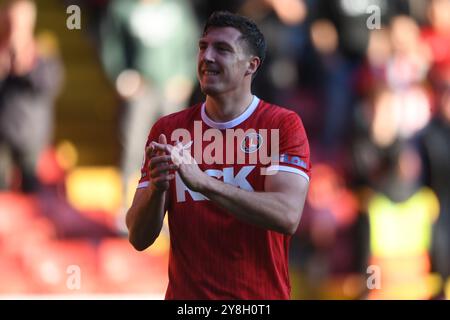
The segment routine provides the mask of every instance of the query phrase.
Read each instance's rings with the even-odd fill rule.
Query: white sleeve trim
[[[137,189],[142,188],[148,187],[150,183],[149,181],[144,181],[140,183],[139,183],[137,187]]]
[[[278,171],[289,172],[294,173],[300,175],[306,179],[309,183],[310,179],[309,176],[303,171],[299,169],[287,166],[277,165],[273,165],[269,167],[268,166],[267,171]]]

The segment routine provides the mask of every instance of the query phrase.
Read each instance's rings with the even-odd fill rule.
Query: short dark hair
[[[203,30],[203,36],[207,33],[208,29],[212,27],[232,27],[240,31],[242,35],[241,38],[246,43],[251,54],[259,57],[261,62],[260,67],[265,59],[266,51],[266,44],[264,36],[257,26],[255,22],[246,17],[226,11],[216,11],[211,14],[207,20]]]

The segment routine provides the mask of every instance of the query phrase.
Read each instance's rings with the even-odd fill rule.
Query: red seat
[[[167,253],[157,254],[152,254],[147,251],[141,252],[137,252],[129,243],[127,239],[107,239],[102,241],[99,247],[99,271],[103,279],[103,290],[107,292],[113,292],[150,294],[163,298],[167,287],[168,279],[167,273],[168,257]]]
[[[32,292],[34,288],[32,284],[27,277],[25,272],[21,261],[18,257],[1,253],[0,256],[0,299],[23,294],[28,294]]]
[[[32,196],[28,196],[12,192],[0,192],[0,235],[6,235],[17,232],[31,223],[32,219],[39,216],[39,207],[36,198]]]
[[[19,254],[22,249],[30,244],[35,244],[52,238],[55,234],[54,227],[50,221],[41,215],[38,203],[36,197],[10,192],[0,193],[0,247],[3,252],[10,254]]]
[[[36,284],[38,289],[36,293],[47,294],[51,293],[68,294],[95,293],[97,286],[97,260],[96,249],[90,242],[81,240],[71,241],[63,240],[65,241],[50,241],[43,245],[30,245],[27,249],[23,251],[23,258],[25,267],[31,278]]]

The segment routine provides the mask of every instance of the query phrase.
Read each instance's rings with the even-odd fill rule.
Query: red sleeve
[[[311,176],[310,150],[306,133],[300,117],[295,112],[290,112],[287,116],[283,117],[279,125],[280,130],[279,132],[280,136],[279,141],[279,154],[280,152],[279,163],[276,165],[272,165],[266,170],[271,171],[277,171],[291,172],[302,176],[309,181]]]

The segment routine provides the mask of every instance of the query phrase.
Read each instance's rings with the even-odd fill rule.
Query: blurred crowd
[[[122,221],[141,164],[143,149],[149,128],[162,115],[177,111],[203,99],[196,82],[196,54],[198,37],[204,21],[214,10],[228,10],[249,16],[261,27],[268,44],[267,59],[254,81],[253,91],[260,98],[292,109],[301,116],[309,138],[313,165],[310,190],[299,229],[292,242],[291,262],[293,297],[315,299],[441,299],[450,297],[450,114],[450,0],[189,0],[79,0],[69,2],[79,4],[83,13],[83,36],[95,47],[98,61],[120,101],[120,124],[121,160],[117,165],[121,171],[122,203],[117,213],[117,221]],[[3,199],[11,192],[36,196],[42,212],[51,222],[58,238],[63,240],[74,234],[85,238],[120,237],[124,225],[103,224],[84,218],[66,202],[63,185],[64,174],[48,173],[55,158],[48,148],[55,143],[52,133],[54,103],[63,79],[62,61],[45,39],[33,36],[36,8],[31,1],[11,1],[0,9],[0,184]],[[5,246],[8,229],[0,227],[0,245]],[[63,12],[69,1],[59,1]]]

